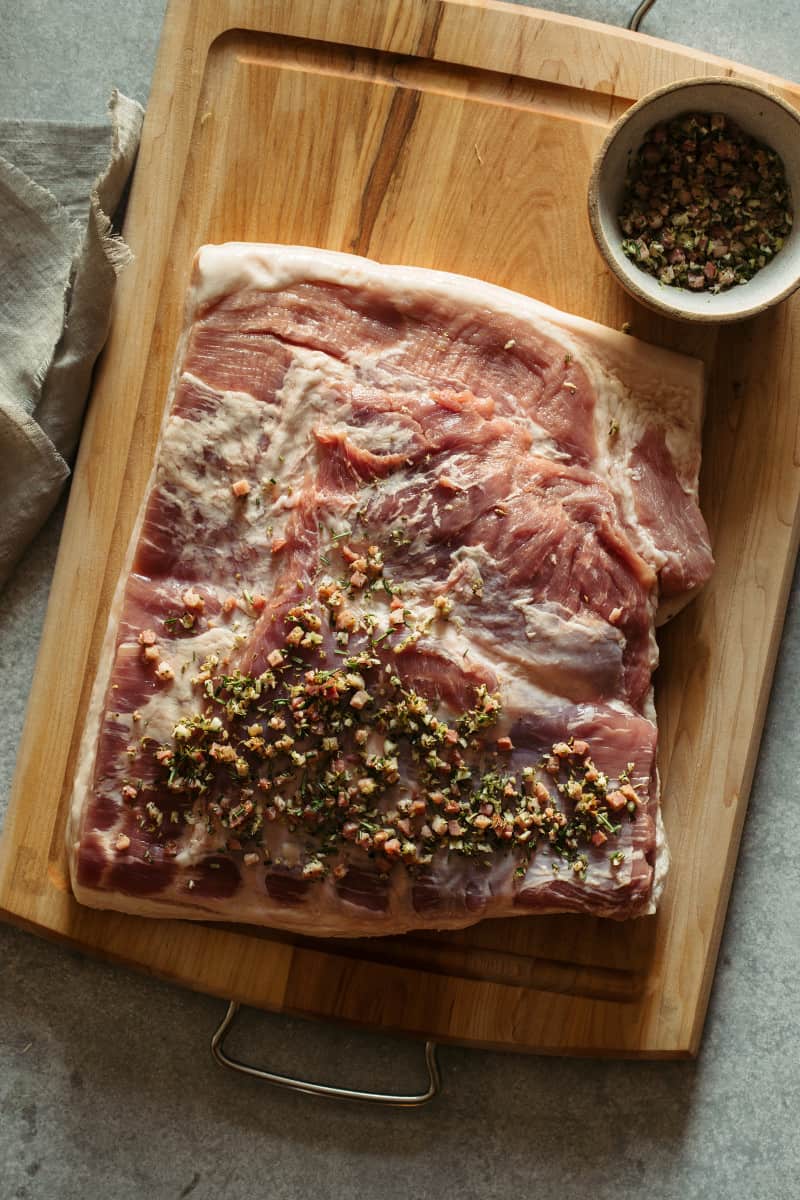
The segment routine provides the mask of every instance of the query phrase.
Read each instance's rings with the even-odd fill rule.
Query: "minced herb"
[[[244,853],[247,865],[270,861],[265,829],[275,821],[302,842],[300,866],[306,879],[323,878],[330,856],[365,854],[387,869],[396,860],[412,871],[431,862],[436,852],[458,853],[487,863],[499,849],[514,852],[517,874],[523,874],[538,848],[568,864],[578,880],[590,871],[589,849],[613,854],[623,818],[634,815],[640,801],[630,781],[631,763],[614,784],[594,766],[587,743],[570,739],[547,748],[542,758],[526,750],[516,757],[499,695],[480,684],[473,689],[466,709],[441,716],[440,706],[402,678],[402,655],[452,603],[448,600],[421,615],[400,606],[391,589],[371,612],[349,609],[356,574],[379,582],[385,569],[381,552],[370,544],[360,551],[333,545],[351,573],[350,581],[321,578],[309,595],[285,606],[282,621],[273,622],[261,669],[225,671],[217,655],[207,657],[191,680],[197,691],[197,710],[180,718],[166,743],[142,738],[141,753],[149,762],[148,783],[129,788],[142,825],[164,846],[173,844],[179,821],[198,825],[231,849]],[[327,657],[331,647],[344,645],[337,658]],[[609,861],[617,869],[623,860],[618,851]]]
[[[621,245],[626,256],[665,285],[715,293],[748,281],[780,251],[792,228],[792,202],[782,160],[777,153],[748,134],[724,114],[687,113],[652,128],[630,164],[619,222],[624,237]]]

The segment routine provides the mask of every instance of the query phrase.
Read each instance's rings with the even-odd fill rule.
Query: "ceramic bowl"
[[[776,95],[757,84],[725,78],[702,77],[674,83],[648,94],[626,111],[609,132],[595,162],[588,193],[589,218],[598,249],[616,278],[634,298],[665,315],[701,322],[730,322],[750,317],[787,298],[800,284],[800,158],[800,114]],[[783,161],[797,219],[780,252],[750,280],[715,294],[662,284],[626,257],[622,249],[622,235],[617,218],[622,205],[628,164],[653,126],[690,111],[725,114],[738,123],[744,131],[778,152]]]

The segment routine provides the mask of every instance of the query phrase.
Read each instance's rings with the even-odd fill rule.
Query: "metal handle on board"
[[[642,20],[650,10],[654,4],[656,0],[641,0],[641,1],[631,17],[628,25],[628,29],[634,31],[638,31]]]
[[[398,1094],[363,1091],[311,1082],[277,1074],[243,1063],[227,1055],[222,1044],[234,1021],[240,1006],[238,1002],[230,1001],[226,1013],[210,1041],[211,1054],[220,1065],[280,1087],[284,1087],[307,1094],[332,1098],[339,1098],[399,1107],[418,1107],[433,1099],[441,1089],[441,1079],[436,1054],[436,1043],[428,1040],[425,1044],[425,1061],[428,1073],[428,1086],[425,1091],[415,1094]]]

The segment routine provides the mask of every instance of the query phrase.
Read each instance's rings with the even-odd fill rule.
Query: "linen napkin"
[[[6,580],[15,562],[50,513],[67,478],[77,445],[94,363],[106,339],[116,278],[132,255],[111,225],[133,168],[143,117],[142,107],[115,90],[109,104],[110,128],[29,122],[0,122],[0,588]]]

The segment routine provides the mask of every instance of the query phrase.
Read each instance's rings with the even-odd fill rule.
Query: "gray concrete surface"
[[[499,1199],[507,1197],[678,1200],[796,1200],[800,1195],[800,1025],[800,854],[796,832],[800,731],[795,717],[800,690],[800,591],[795,581],[701,1055],[695,1063],[602,1063],[505,1056],[448,1048],[442,1051],[446,1093],[435,1106],[419,1113],[384,1112],[290,1096],[229,1075],[212,1064],[206,1044],[224,1009],[222,1003],[95,962],[0,925],[0,1200],[139,1200],[340,1197]],[[113,83],[145,102],[164,0],[0,0],[0,116],[98,122]],[[410,1086],[420,1077],[421,1052],[406,1042],[250,1012],[232,1042],[232,1049],[280,1068],[367,1084]],[[798,79],[800,27],[793,0],[658,1],[643,29]],[[5,692],[0,714],[0,796],[8,790],[60,530],[58,514],[23,561],[0,603],[0,665]],[[559,0],[547,6],[620,25],[630,16],[624,0]]]

